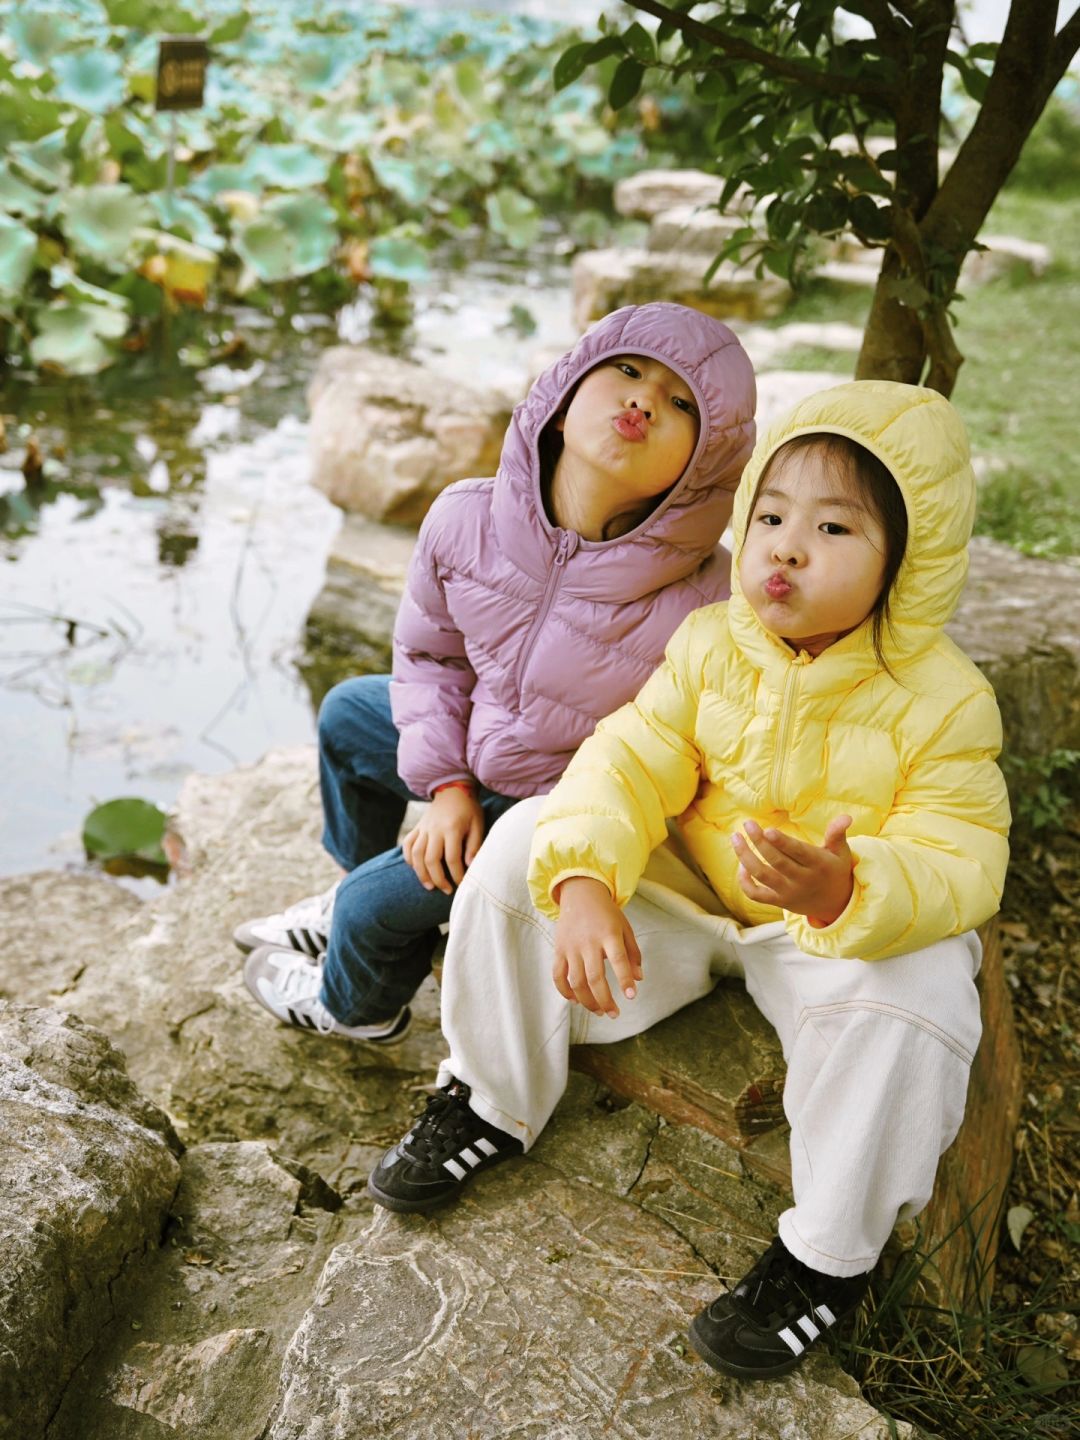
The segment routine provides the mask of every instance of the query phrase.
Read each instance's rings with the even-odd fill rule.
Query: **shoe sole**
[[[766,1379],[779,1378],[789,1373],[800,1364],[807,1352],[801,1354],[767,1369],[756,1367],[747,1367],[731,1361],[712,1350],[697,1330],[696,1319],[689,1328],[688,1337],[691,1346],[698,1356],[712,1368],[727,1375],[742,1379]]]

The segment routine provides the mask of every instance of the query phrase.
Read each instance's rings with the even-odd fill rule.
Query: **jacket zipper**
[[[540,606],[522,646],[515,672],[515,687],[519,697],[524,672],[552,604],[567,561],[577,548],[577,535],[573,532],[558,531],[559,537],[550,573]]]
[[[770,790],[774,806],[778,809],[782,809],[781,781],[786,764],[786,753],[789,746],[796,707],[795,702],[795,694],[799,680],[799,660],[789,670],[782,697],[776,745],[770,779]]]

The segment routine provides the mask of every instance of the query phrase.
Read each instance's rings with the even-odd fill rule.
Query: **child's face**
[[[629,498],[645,499],[665,491],[680,478],[696,446],[699,430],[698,408],[689,385],[677,374],[659,360],[629,355],[606,359],[583,378],[559,424],[564,440],[563,456],[581,477],[591,475],[602,482],[613,483]]]
[[[881,524],[847,481],[838,478],[824,456],[810,449],[779,462],[766,477],[753,509],[739,561],[739,575],[743,592],[765,629],[815,656],[863,622],[872,611],[882,588],[886,559],[886,537]]]

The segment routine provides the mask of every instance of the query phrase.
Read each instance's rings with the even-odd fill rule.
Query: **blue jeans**
[[[348,872],[336,894],[320,999],[342,1025],[375,1023],[393,1016],[410,1000],[429,971],[441,924],[449,920],[452,896],[425,889],[403,857],[397,838],[408,801],[417,798],[397,775],[398,733],[391,716],[388,676],[363,676],[339,683],[325,696],[318,718],[320,781],[325,825],[323,842],[327,852]],[[487,828],[516,801],[480,787],[479,796]]]

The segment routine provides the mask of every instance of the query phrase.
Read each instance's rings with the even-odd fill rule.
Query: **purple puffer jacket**
[[[730,329],[708,316],[673,303],[620,308],[592,327],[567,354],[542,374],[513,414],[495,479],[463,480],[439,495],[421,527],[395,629],[391,705],[399,735],[398,772],[411,791],[425,797],[447,780],[474,777],[494,791],[519,798],[549,791],[598,720],[632,698],[661,660],[666,642],[689,611],[729,596],[730,556],[717,544],[731,513],[733,494],[754,442],[755,383],[749,358]],[[563,408],[575,384],[602,360],[617,354],[657,358],[686,379],[698,404],[702,430],[687,469],[667,497],[638,528],[610,541],[589,541],[549,523],[541,499],[538,440],[546,423]]]

